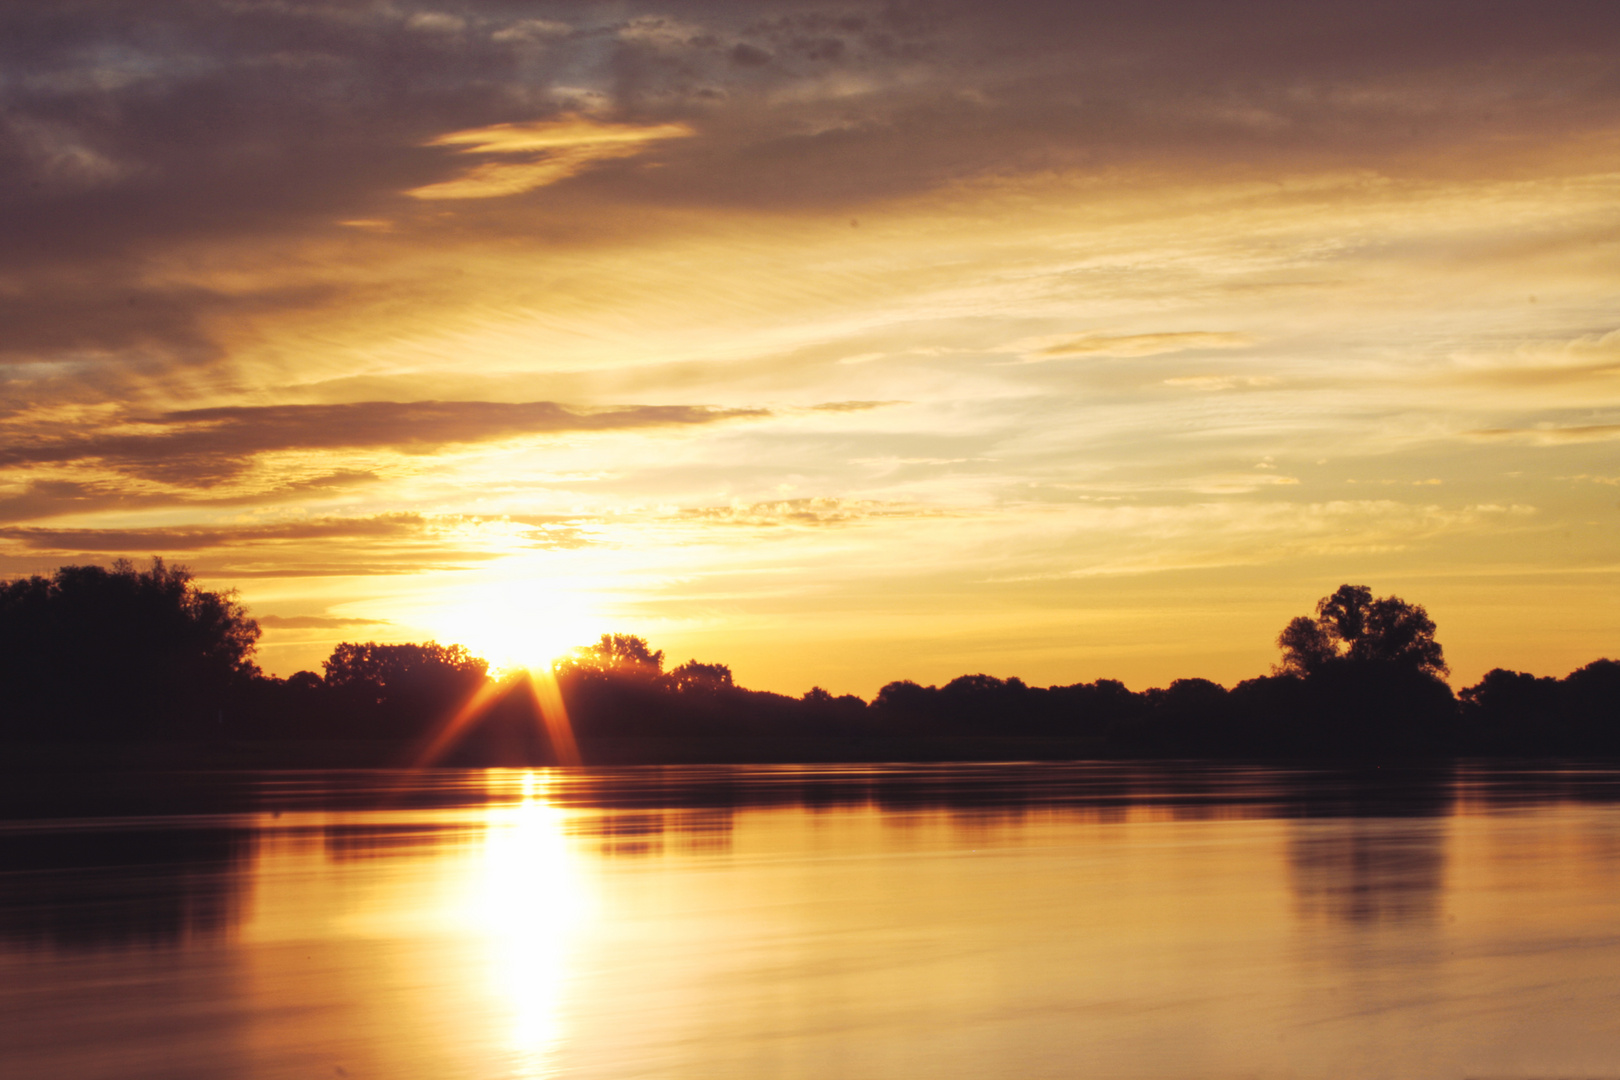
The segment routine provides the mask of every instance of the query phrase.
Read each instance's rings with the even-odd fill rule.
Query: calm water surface
[[[881,767],[742,767],[627,770],[298,773],[153,778],[35,777],[12,783],[0,827],[0,1072],[15,1077],[473,1077],[1620,1077],[1620,772],[1452,768],[1395,774],[1115,765]]]

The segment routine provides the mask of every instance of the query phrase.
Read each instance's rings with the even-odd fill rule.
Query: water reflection
[[[1289,840],[1289,862],[1298,911],[1307,918],[1324,917],[1352,923],[1389,922],[1436,918],[1440,911],[1444,880],[1446,832],[1433,820],[1359,818],[1342,821],[1294,822]]]
[[[0,938],[27,947],[66,949],[108,949],[196,942],[225,934],[240,917],[245,871],[251,860],[254,834],[247,829],[182,825],[178,827],[111,827],[0,828]]]
[[[594,908],[593,898],[567,838],[566,812],[549,802],[550,772],[526,772],[518,779],[520,799],[515,806],[499,806],[489,809],[483,848],[481,884],[473,912],[487,945],[492,977],[509,1013],[513,1074],[527,1079],[548,1076],[564,1031],[560,1008],[568,979],[572,946]],[[500,794],[502,777],[491,777],[492,792]]]
[[[154,793],[127,777],[110,780],[92,796],[96,819],[61,813],[0,822],[0,1059],[16,1074],[72,1077],[360,1076],[427,1077],[1073,1076],[1598,1075],[1619,1056],[1620,783],[1610,770],[1495,770],[1470,765],[1394,772],[1114,763],[1084,765],[706,768],[273,774],[185,779]]]
[[[477,837],[477,830],[468,824],[446,824],[424,821],[408,821],[399,823],[331,824],[321,829],[322,842],[327,857],[336,862],[407,856],[430,856],[438,849],[446,846],[467,844]]]

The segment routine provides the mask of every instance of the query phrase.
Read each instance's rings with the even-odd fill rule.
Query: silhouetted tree
[[[1316,619],[1302,617],[1292,620],[1277,639],[1283,655],[1278,674],[1303,681],[1305,696],[1295,704],[1309,713],[1296,726],[1280,727],[1275,716],[1266,724],[1286,740],[1276,748],[1333,755],[1408,754],[1438,752],[1448,744],[1456,711],[1455,699],[1441,677],[1447,672],[1441,647],[1434,637],[1436,627],[1423,608],[1394,597],[1374,598],[1367,586],[1345,585],[1318,603]],[[1272,693],[1258,698],[1276,703],[1288,695]]]
[[[809,734],[840,736],[873,734],[866,702],[855,694],[835,695],[819,686],[814,686],[800,698],[802,723]]]
[[[662,670],[665,652],[651,650],[646,640],[638,636],[625,634],[603,634],[597,643],[575,649],[572,655],[565,659],[563,666],[589,672],[625,674],[647,677],[657,676]]]
[[[884,686],[871,704],[814,687],[800,699],[738,687],[727,665],[689,661],[663,673],[664,653],[633,634],[609,634],[575,652],[553,672],[585,760],[818,760],[817,755],[956,756],[1063,753],[1073,756],[1304,756],[1346,758],[1443,753],[1620,754],[1620,661],[1598,660],[1560,680],[1497,669],[1454,699],[1433,622],[1422,607],[1347,584],[1317,604],[1315,616],[1293,619],[1277,639],[1284,656],[1274,673],[1226,688],[1204,679],[1184,679],[1136,694],[1114,679],[1045,688],[983,674],[964,675],[936,688],[902,680]],[[437,760],[469,765],[553,763],[565,754],[551,742],[550,684],[524,674],[491,685],[486,662],[459,645],[342,643],[324,664],[324,676],[304,670],[284,680],[262,678],[251,660],[259,629],[231,595],[198,589],[187,571],[154,561],[150,570],[64,566],[53,575],[0,583],[0,736],[9,739],[234,739],[223,754],[251,753],[250,739],[280,740],[273,751],[291,760],[310,752],[357,763],[395,763],[458,712],[465,720]]]
[[[668,672],[666,679],[671,688],[682,693],[712,693],[734,688],[733,676],[729,666],[722,664],[708,664],[690,660]]]
[[[1229,692],[1222,686],[1206,678],[1176,679],[1167,688],[1146,690],[1140,695],[1147,707],[1146,713],[1132,726],[1119,732],[1123,736],[1128,736],[1133,748],[1141,751],[1176,755],[1244,752],[1232,723],[1232,712]]]
[[[1479,683],[1460,692],[1464,720],[1462,731],[1468,749],[1478,753],[1533,753],[1543,750],[1564,750],[1569,740],[1562,714],[1560,685],[1557,679],[1497,668],[1487,673]]]
[[[474,656],[463,646],[431,643],[383,644],[340,643],[323,665],[325,675],[322,682],[331,696],[352,711],[359,730],[353,733],[413,737],[435,722],[443,720],[487,680],[488,661]]]
[[[252,660],[260,630],[231,593],[198,588],[189,570],[154,559],[149,569],[139,572],[125,559],[108,568],[96,566],[64,566],[51,575],[16,579],[0,586],[0,725],[15,738],[167,738],[224,731],[242,691],[259,671]]]
[[[1566,717],[1576,733],[1583,751],[1607,754],[1620,753],[1620,662],[1612,659],[1599,659],[1573,672],[1563,681],[1563,706]]]
[[[1409,604],[1397,597],[1374,598],[1367,586],[1342,585],[1336,592],[1318,602],[1316,619],[1297,617],[1280,634],[1277,644],[1285,651],[1280,668],[1283,673],[1306,675],[1315,673],[1340,660],[1369,661],[1401,665],[1439,677],[1448,673],[1442,649],[1434,636],[1436,627],[1422,606]]]

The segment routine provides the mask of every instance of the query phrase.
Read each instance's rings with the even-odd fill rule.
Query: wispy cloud
[[[305,616],[282,616],[270,614],[255,617],[261,627],[272,629],[342,629],[367,626],[391,625],[391,620],[347,617]]]
[[[769,415],[761,409],[721,409],[698,406],[637,406],[591,410],[569,408],[554,402],[425,401],[402,403],[373,401],[323,405],[235,406],[175,411],[148,417],[130,416],[101,434],[16,433],[0,451],[0,468],[93,460],[120,471],[181,485],[204,486],[238,475],[255,456],[280,451],[376,448],[421,455],[451,444],[476,443],[547,434],[618,431],[699,425]]]
[[[234,506],[269,506],[292,501],[304,501],[351,491],[380,482],[382,477],[370,470],[338,470],[300,478],[285,478],[267,485],[249,487],[229,495],[211,495],[163,490],[131,490],[126,482],[62,480],[30,480],[14,492],[0,496],[0,524],[41,520],[72,515],[113,511],[149,510],[166,507],[187,507],[205,509]]]
[[[1589,424],[1568,426],[1542,425],[1526,427],[1478,429],[1464,433],[1478,439],[1520,442],[1543,446],[1612,441],[1620,438],[1620,424]]]
[[[1275,387],[1282,381],[1275,376],[1197,375],[1171,377],[1163,380],[1165,386],[1208,392],[1222,391],[1236,389],[1259,389]]]
[[[642,126],[604,123],[575,115],[556,120],[519,124],[500,124],[449,133],[430,140],[425,145],[457,147],[462,154],[526,156],[526,161],[493,161],[479,164],[457,178],[409,189],[408,194],[424,200],[482,199],[514,195],[559,182],[599,162],[641,154],[652,142],[693,136],[694,130],[684,122]]]
[[[1105,357],[1133,358],[1188,351],[1241,348],[1253,344],[1253,339],[1245,334],[1230,332],[1181,331],[1127,335],[1090,334],[1042,344],[1028,343],[1020,348],[1026,363],[1080,357]]]
[[[950,513],[942,508],[867,500],[855,500],[825,497],[815,497],[732,505],[688,508],[678,512],[678,521],[729,526],[817,528],[850,525],[876,519],[939,517]]]
[[[0,529],[0,536],[32,549],[41,550],[121,553],[126,552],[170,552],[193,551],[245,545],[258,545],[276,541],[383,540],[420,537],[442,529],[442,523],[413,512],[352,518],[323,518],[280,523],[128,529],[104,528],[55,529],[38,527],[12,527]]]
[[[852,401],[839,401],[819,403],[809,407],[814,411],[835,412],[852,412],[867,411],[892,405],[905,403],[897,400],[876,400],[870,401],[854,400]]]

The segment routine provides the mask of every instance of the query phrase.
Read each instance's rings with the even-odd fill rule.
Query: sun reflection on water
[[[591,896],[579,864],[568,845],[563,824],[568,813],[547,798],[553,778],[549,770],[513,772],[492,769],[489,779],[492,795],[508,795],[514,786],[522,792],[519,802],[493,806],[488,811],[482,887],[477,913],[488,944],[490,968],[497,996],[510,1010],[510,1042],[515,1076],[536,1079],[554,1075],[555,1060],[566,1033],[563,1016],[574,943],[592,914]]]

